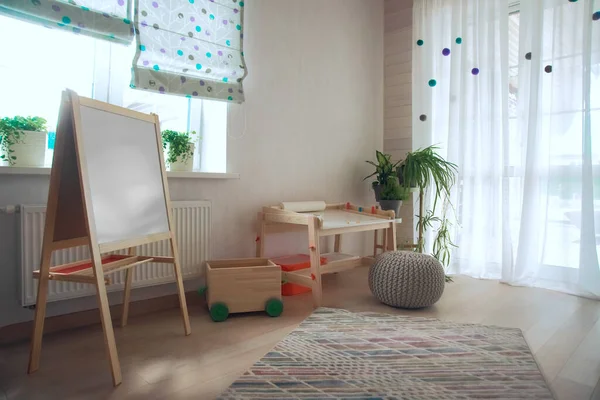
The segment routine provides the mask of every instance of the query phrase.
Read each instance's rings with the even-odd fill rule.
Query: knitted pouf
[[[443,293],[445,285],[445,272],[440,262],[430,255],[405,251],[391,251],[378,256],[369,271],[369,286],[372,293],[378,300],[387,305],[403,308],[420,308],[430,306],[439,300]]]

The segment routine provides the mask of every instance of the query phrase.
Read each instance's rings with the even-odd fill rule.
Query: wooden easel
[[[49,280],[85,283],[95,285],[107,352],[114,386],[119,385],[122,380],[106,288],[110,281],[105,275],[126,269],[126,274],[121,322],[124,327],[127,323],[130,294],[133,275],[132,267],[150,262],[171,263],[174,267],[185,334],[189,335],[191,331],[184,291],[179,257],[172,220],[170,200],[164,164],[158,116],[145,114],[93,100],[80,97],[72,91],[64,91],[62,98],[51,175],[41,256],[40,270],[34,272],[34,278],[39,279],[28,372],[33,374],[39,367]],[[157,152],[156,157],[160,167],[167,222],[168,226],[165,232],[146,234],[106,243],[100,243],[97,236],[95,217],[90,189],[91,182],[86,160],[81,112],[81,107],[150,123],[155,129],[149,128],[148,140],[155,141]],[[52,251],[76,246],[89,246],[91,259],[69,264],[50,267]],[[172,257],[140,256],[135,253],[136,246],[169,239]],[[102,254],[128,248],[128,255]],[[153,147],[155,142],[147,144]],[[127,173],[127,167],[122,173]]]

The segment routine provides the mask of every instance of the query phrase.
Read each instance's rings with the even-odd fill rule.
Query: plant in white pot
[[[166,163],[170,170],[171,171],[192,171],[193,167],[193,157],[195,149],[195,138],[192,136],[196,134],[196,131],[186,132],[181,132],[170,130],[164,130],[162,133],[163,147],[167,152]]]
[[[410,189],[400,185],[397,176],[390,176],[385,183],[382,185],[379,203],[383,210],[393,210],[395,213],[395,217],[398,218],[402,203],[409,198],[410,193]]]
[[[46,119],[39,117],[28,117],[16,116],[12,118],[6,117],[0,119],[0,164],[9,165],[15,167],[43,167],[45,160],[45,154],[47,143],[47,136]]]

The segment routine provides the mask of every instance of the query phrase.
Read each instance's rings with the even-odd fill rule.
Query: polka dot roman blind
[[[131,43],[134,31],[130,17],[130,0],[2,0],[0,3],[0,13],[9,16],[48,27],[61,29],[80,34],[124,44]]]
[[[244,101],[242,81],[246,74],[243,52],[243,22],[244,0],[139,0],[135,17],[137,50],[133,65],[132,87],[140,89],[185,96],[189,98],[205,98],[240,103]]]

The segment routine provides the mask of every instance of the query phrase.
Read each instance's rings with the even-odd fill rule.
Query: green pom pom
[[[205,295],[207,291],[207,287],[205,285],[204,287],[200,287],[197,291],[200,296]]]
[[[210,315],[213,321],[217,322],[221,322],[226,320],[229,314],[228,306],[224,303],[214,303],[210,308]]]
[[[268,315],[272,317],[276,317],[280,316],[283,311],[283,302],[280,300],[275,298],[267,301],[266,305],[265,310]]]

